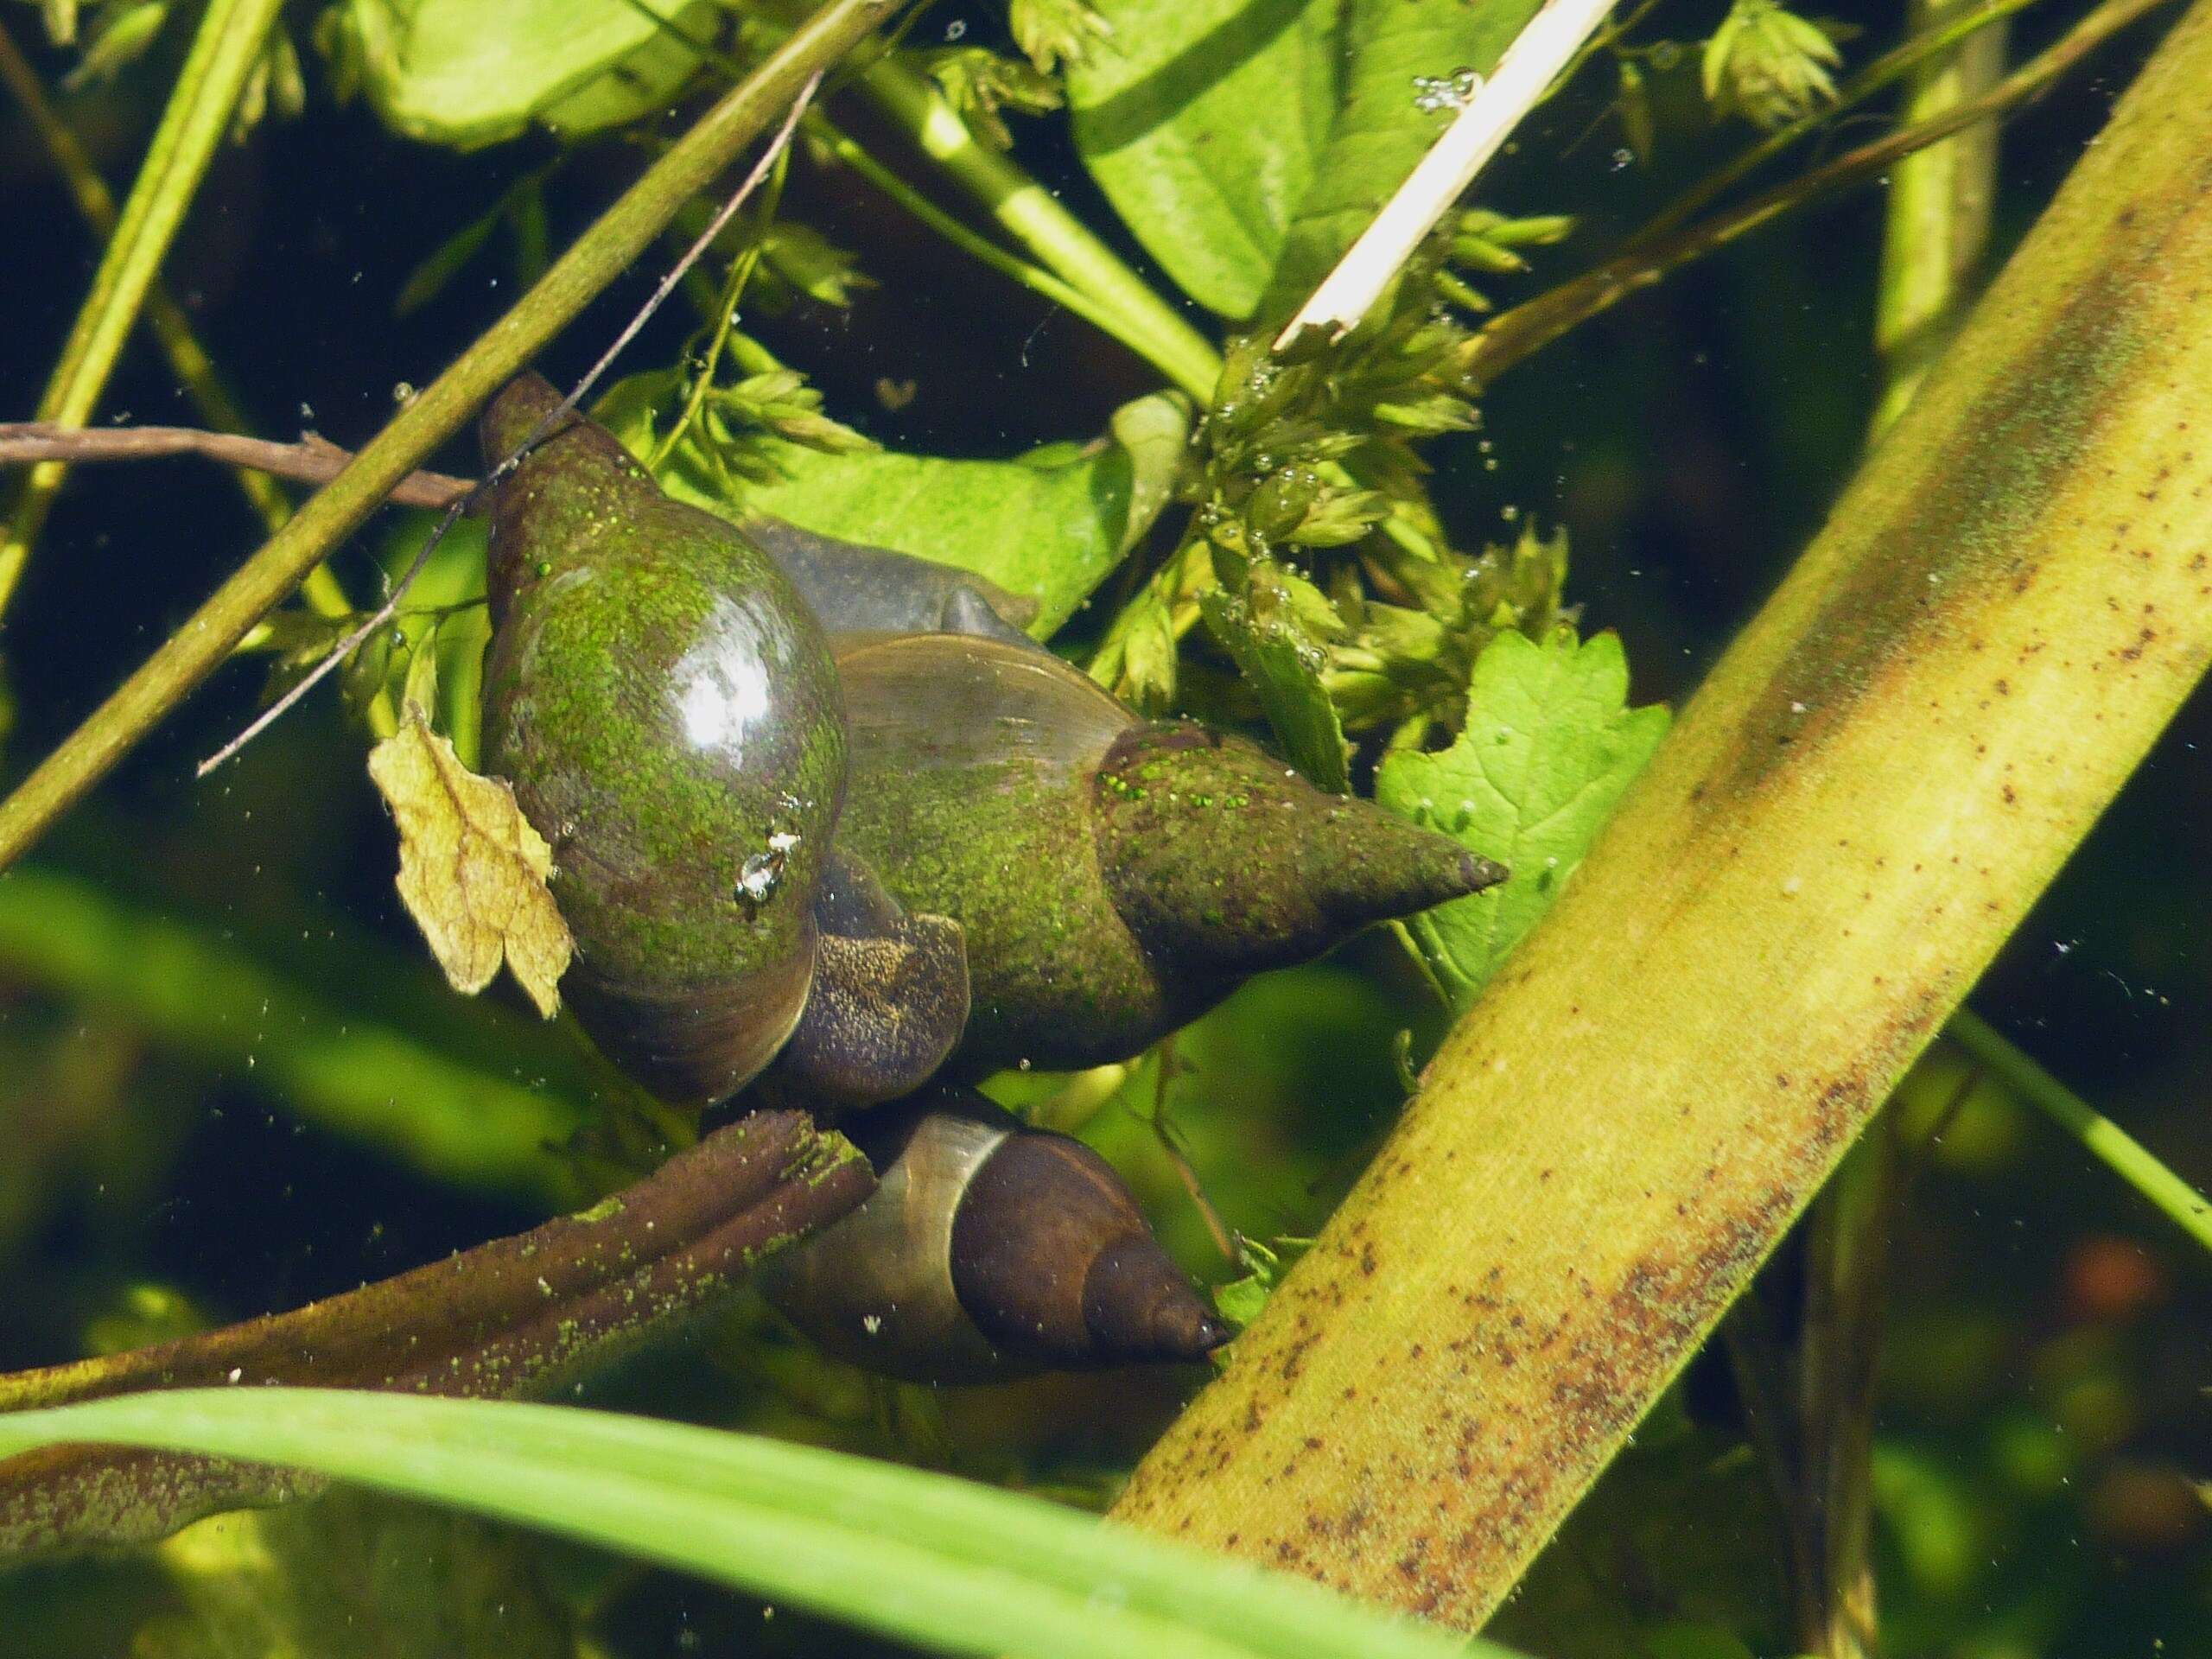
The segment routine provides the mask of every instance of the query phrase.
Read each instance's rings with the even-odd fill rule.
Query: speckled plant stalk
[[[711,1306],[768,1253],[855,1209],[874,1187],[869,1167],[842,1138],[818,1133],[798,1113],[762,1113],[717,1132],[599,1207],[306,1307],[130,1353],[0,1377],[0,1411],[28,1409],[153,1389],[281,1383],[379,1389],[478,1397],[546,1395]],[[96,1446],[60,1447],[0,1462],[0,1558],[152,1539],[218,1509],[274,1501],[300,1490],[300,1478],[262,1467]]]
[[[1789,1522],[1799,1535],[1793,1586],[1799,1640],[1807,1652],[1834,1659],[1859,1659],[1879,1651],[1878,1598],[1873,1559],[1872,1452],[1878,1374],[1891,1281],[1891,1240],[1909,1182],[1895,1108],[1879,1116],[1843,1161],[1807,1218],[1802,1315],[1789,1415],[1796,1425]],[[1871,435],[1877,442],[1904,411],[1961,318],[1987,248],[1999,134],[1993,121],[1904,159],[1891,179],[1874,339],[1886,373]],[[2001,22],[1967,38],[1953,54],[1928,60],[1909,79],[1904,114],[1907,122],[1927,120],[1985,91],[2004,73],[2008,29]],[[1970,9],[1950,0],[1913,0],[1909,15],[1915,35],[1938,29]]]
[[[1124,1521],[1276,1564],[1468,1627],[1481,1623],[1700,1342],[2145,753],[2212,657],[2212,2],[2198,0],[1782,587],[1723,658],[1565,894],[1441,1050],[1402,1128],[1210,1388],[1139,1469],[1118,1510]]]

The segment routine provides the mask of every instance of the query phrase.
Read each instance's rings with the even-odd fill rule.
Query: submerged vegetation
[[[1484,1638],[1547,1656],[2212,1654],[2212,1266],[2203,851],[2175,831],[2200,805],[2211,517],[2212,0],[1994,0],[1810,12],[1770,0],[39,0],[0,10],[0,213],[12,227],[0,505],[0,1629],[50,1655],[835,1653],[861,1640],[973,1654],[1429,1655]],[[1172,1303],[1197,1363],[939,1389],[877,1377],[811,1346],[748,1280],[756,1262],[906,1181],[787,1109],[872,1103],[943,1066],[1019,1116],[1082,1184],[1134,1195],[1211,1305]],[[791,776],[731,801],[601,714],[544,735],[609,661],[679,661],[692,572],[729,566],[800,640],[750,742],[791,740]],[[1366,233],[1423,157],[1503,103],[1491,162],[1393,252]],[[582,577],[641,601],[555,652],[529,596]],[[575,827],[636,794],[671,899],[632,931],[633,836]],[[532,365],[580,395],[599,436],[528,389],[469,447],[477,412]],[[1065,1295],[1024,1242],[1039,1307],[1105,1328],[1090,1255]],[[1134,1218],[1096,1254],[1151,1298],[1171,1281]],[[1376,297],[1339,327],[1304,319],[1325,277],[1364,269]],[[668,1033],[706,1014],[711,1082],[671,1086]],[[970,1268],[960,1308],[1013,1331],[1004,1286]],[[558,498],[575,443],[601,444],[591,487]],[[905,1048],[851,1041],[887,1003]],[[1564,73],[1512,66],[1548,29]],[[953,630],[902,657],[884,626]],[[773,962],[719,943],[777,926]]]

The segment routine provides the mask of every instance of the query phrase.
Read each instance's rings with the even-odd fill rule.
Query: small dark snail
[[[943,633],[884,636],[832,633],[847,704],[852,772],[839,843],[861,855],[908,909],[951,917],[965,933],[971,1009],[954,1062],[971,1077],[1016,1063],[1063,1070],[1125,1058],[1205,1011],[1249,975],[1317,957],[1368,925],[1478,891],[1503,878],[1503,868],[1363,800],[1325,794],[1250,743],[1186,721],[1144,721],[1052,653],[1023,641]]]
[[[957,928],[938,918],[906,916],[851,857],[823,894],[846,777],[840,686],[820,627],[791,579],[753,541],[719,518],[667,498],[603,428],[574,417],[536,445],[493,495],[488,580],[493,634],[486,671],[483,754],[554,851],[554,893],[578,944],[565,989],[582,1026],[618,1065],[658,1096],[682,1105],[707,1105],[734,1096],[791,1045],[794,1082],[804,1085],[810,1055],[832,1064],[822,1090],[842,1104],[892,1097],[918,1087],[939,1064],[965,1020],[966,983]],[[484,449],[495,461],[527,439],[560,402],[549,383],[526,375],[502,391],[482,420]],[[810,1007],[823,1019],[880,1003],[888,991],[904,1014],[899,1041],[866,1045],[804,1029]],[[862,1076],[855,1057],[883,1063],[880,1074]]]
[[[975,1382],[1036,1370],[1201,1360],[1230,1334],[1155,1239],[1118,1176],[1095,1152],[1066,1136],[1030,1129],[969,1089],[933,1088],[901,1103],[860,1116],[846,1127],[878,1172],[878,1191],[838,1224],[771,1258],[760,1279],[767,1298],[823,1349],[874,1371],[916,1381]]]

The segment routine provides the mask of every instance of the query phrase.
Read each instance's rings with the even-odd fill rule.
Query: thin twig
[[[776,165],[768,175],[769,190],[757,231],[732,264],[717,300],[709,342],[683,408],[668,434],[655,448],[649,464],[656,470],[665,461],[699,419],[715,382],[721,360],[728,349],[744,294],[760,261],[780,203],[784,185],[788,175],[788,150],[779,148]]]
[[[523,442],[491,469],[473,491],[448,505],[436,525],[378,609],[340,642],[327,655],[221,749],[200,764],[195,776],[204,777],[232,758],[287,711],[394,616],[404,595],[456,521],[485,499],[518,467],[524,457],[571,415],[653,315],[766,176],[789,142],[799,119],[821,81],[823,71],[817,70],[804,84],[769,146],[698,238],[664,276],[650,298],[562,402],[537,423]]]
[[[1834,130],[1839,118],[1905,77],[1922,65],[1942,56],[1967,40],[2037,2],[2034,0],[1981,0],[1980,3],[1911,34],[1890,50],[1868,62],[1838,89],[1834,100],[1770,132],[1721,167],[1700,179],[1639,232],[1639,239],[1658,236],[1687,224],[1784,150],[1813,134]]]
[[[1279,352],[1309,327],[1338,339],[1362,319],[1416,246],[1452,207],[1609,15],[1615,0],[1549,0],[1516,38],[1488,80],[1479,86],[1459,113],[1274,340]]]
[[[0,803],[0,868],[11,864],[211,674],[228,660],[236,645],[379,505],[394,485],[426,461],[612,283],[650,250],[673,216],[769,130],[815,70],[838,60],[898,10],[899,0],[826,0],[747,79],[712,105],[563,252],[543,276],[359,451],[346,472],[309,499],[280,531],[245,560]]]
[[[1694,225],[1656,236],[1649,228],[1631,238],[1612,259],[1496,318],[1471,340],[1466,369],[1485,384],[1579,325],[1694,260],[1723,247],[1792,208],[1878,175],[1900,159],[1985,120],[2001,116],[2033,99],[2113,35],[2171,0],[2108,0],[2081,19],[2065,35],[1983,94],[1937,118],[1899,129]]]
[[[11,93],[64,182],[87,226],[103,245],[113,237],[118,221],[117,207],[106,183],[68,125],[46,95],[44,86],[4,26],[0,26],[0,82]],[[211,426],[222,430],[245,430],[245,421],[182,310],[157,274],[149,286],[144,306],[145,320],[176,375]],[[257,471],[241,468],[235,474],[249,501],[272,533],[289,517],[293,505],[282,491]],[[330,583],[319,583],[309,600],[345,608],[344,596]]]
[[[318,485],[335,477],[353,459],[352,453],[312,433],[292,444],[200,429],[160,425],[89,429],[43,422],[0,423],[0,467],[57,461],[71,465],[194,455],[235,467]],[[394,505],[442,509],[477,487],[474,480],[429,471],[411,473],[388,497]]]

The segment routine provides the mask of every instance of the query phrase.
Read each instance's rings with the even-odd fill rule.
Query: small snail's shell
[[[1366,925],[1479,890],[1503,874],[1447,837],[1412,825],[1364,801],[1324,794],[1251,744],[1187,722],[1143,722],[1076,670],[1034,645],[962,635],[832,635],[848,707],[852,773],[840,844],[863,857],[906,908],[950,916],[964,931],[972,1006],[955,1063],[969,1076],[1019,1062],[1065,1070],[1125,1058],[1205,1010],[1248,975],[1316,957]]]
[[[767,1065],[798,1024],[811,982],[817,939],[813,903],[844,791],[844,732],[838,683],[823,634],[787,578],[759,549],[721,519],[670,499],[605,430],[574,417],[537,447],[495,493],[490,556],[494,632],[486,671],[483,755],[554,851],[554,892],[578,945],[564,988],[589,1034],[637,1081],[670,1102],[702,1105],[732,1095]],[[487,456],[509,454],[559,402],[550,385],[530,375],[501,393],[482,423]]]
[[[960,632],[1027,643],[1021,627],[1036,615],[1036,601],[1021,598],[974,574],[898,551],[825,537],[763,514],[744,518],[739,528],[777,563],[825,627],[836,632]]]
[[[1227,1338],[1227,1331],[1157,1243],[1117,1175],[1093,1152],[1067,1137],[1029,1129],[970,1090],[938,1088],[856,1119],[849,1130],[878,1170],[879,1189],[856,1211],[765,1262],[759,1281],[768,1299],[823,1348],[869,1370],[916,1382],[988,1382],[1029,1370],[1198,1360]]]

